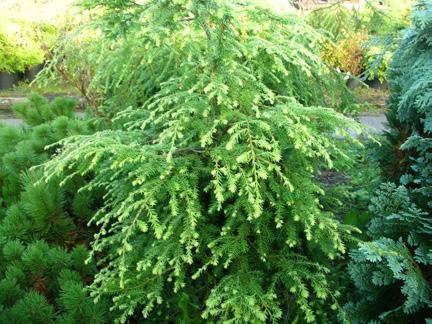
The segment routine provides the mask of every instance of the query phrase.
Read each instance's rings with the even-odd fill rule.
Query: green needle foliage
[[[372,201],[370,209],[375,216],[369,225],[368,231],[372,241],[361,244],[358,250],[353,252],[350,273],[358,293],[351,299],[356,301],[348,304],[347,308],[355,323],[362,323],[374,320],[379,320],[385,323],[419,323],[432,316],[432,292],[430,283],[432,262],[431,250],[432,220],[431,190],[432,168],[432,112],[431,108],[432,46],[432,1],[421,1],[415,8],[412,19],[412,27],[404,32],[403,38],[392,62],[389,76],[391,91],[389,121],[392,128],[387,135],[388,141],[382,153],[388,155],[382,159],[383,164],[390,180],[397,178],[397,184],[384,184]]]
[[[74,110],[77,104],[75,100],[64,98],[58,98],[49,103],[43,98],[39,96],[33,96],[25,103],[16,105],[12,108],[17,115],[28,125],[34,127],[26,128],[19,128],[0,125],[0,156],[2,162],[0,166],[0,186],[1,194],[7,206],[16,201],[20,196],[21,179],[22,173],[27,171],[31,167],[42,163],[46,160],[54,153],[56,148],[54,147],[49,150],[45,150],[45,146],[56,142],[68,136],[80,134],[89,134],[95,131],[96,127],[91,122],[78,120],[74,116]]]
[[[73,73],[83,69],[83,60],[90,67],[83,79],[89,78],[89,92],[96,94],[101,105],[94,108],[110,115],[127,107],[139,108],[161,89],[161,85],[194,69],[202,57],[213,64],[229,68],[226,72],[227,80],[213,80],[215,87],[206,90],[213,99],[224,91],[220,83],[233,85],[241,78],[244,82],[247,69],[255,70],[254,78],[283,95],[297,97],[302,104],[330,106],[342,111],[355,109],[351,95],[346,88],[342,77],[324,66],[319,56],[320,46],[325,39],[298,17],[285,17],[277,16],[264,9],[250,13],[249,5],[236,3],[229,5],[235,9],[233,14],[227,14],[211,1],[192,2],[184,1],[163,1],[159,3],[148,1],[143,4],[137,4],[132,1],[110,1],[87,0],[81,2],[94,16],[91,26],[97,29],[82,28],[69,36],[50,65],[55,71],[55,65],[65,60],[66,72]],[[239,95],[238,101],[245,100],[254,101],[254,96],[243,98]],[[249,83],[235,85],[240,90]],[[234,15],[237,20],[233,29],[232,23]],[[240,71],[235,64],[244,65]],[[235,75],[236,71],[243,75]]]
[[[105,313],[107,306],[101,303],[95,305],[84,290],[85,283],[94,272],[94,265],[84,263],[88,255],[87,249],[83,246],[78,246],[69,252],[57,246],[51,247],[45,242],[37,241],[26,245],[16,240],[1,244],[2,248],[0,255],[1,266],[0,285],[0,322],[5,323],[106,323]]]
[[[49,103],[41,97],[33,96],[25,103],[14,106],[13,110],[29,125],[23,128],[0,125],[0,303],[0,323],[102,323],[110,321],[106,314],[107,306],[105,302],[95,305],[84,288],[91,281],[97,269],[94,263],[85,264],[89,254],[86,245],[92,234],[86,226],[87,221],[93,214],[97,198],[77,193],[77,189],[84,183],[84,179],[77,179],[59,190],[58,179],[54,179],[48,183],[37,183],[42,176],[40,170],[29,170],[33,167],[46,161],[56,151],[55,146],[46,151],[44,147],[70,135],[93,133],[96,128],[91,120],[79,120],[74,115],[76,100],[59,98]]]
[[[340,140],[339,135],[348,137],[347,128],[359,129],[355,123],[332,109],[319,106],[325,102],[328,72],[313,47],[320,41],[320,35],[295,17],[283,17],[239,1],[148,1],[141,5],[125,1],[93,0],[86,3],[104,13],[99,24],[110,32],[104,36],[114,41],[113,54],[106,59],[108,70],[115,66],[123,75],[108,87],[120,111],[116,118],[124,127],[87,136],[72,136],[60,142],[62,151],[45,164],[46,181],[62,175],[66,184],[77,175],[92,178],[82,192],[104,191],[104,203],[91,220],[101,228],[93,241],[93,254],[101,268],[91,287],[96,300],[107,295],[113,296],[114,309],[121,312],[118,322],[125,322],[132,316],[144,316],[149,322],[174,321],[202,321],[242,323],[299,321],[303,322],[326,321],[336,315],[339,292],[328,276],[332,263],[346,252],[346,242],[355,228],[342,224],[329,212],[321,211],[320,198],[324,193],[313,176],[322,168],[332,168],[334,159],[347,159],[343,146],[351,143]]]

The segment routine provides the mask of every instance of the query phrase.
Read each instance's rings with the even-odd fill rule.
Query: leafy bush
[[[354,122],[331,109],[318,106],[328,102],[326,91],[331,75],[319,57],[318,45],[322,37],[296,17],[283,17],[242,2],[210,1],[149,1],[140,6],[126,2],[90,0],[84,3],[89,8],[97,7],[102,15],[97,23],[104,32],[103,44],[111,44],[109,56],[105,56],[96,68],[95,78],[106,81],[107,107],[120,111],[115,118],[123,124],[120,128],[85,136],[74,136],[61,141],[61,152],[45,164],[45,174],[48,181],[59,176],[69,178],[76,174],[90,178],[82,190],[92,193],[95,189],[104,189],[104,202],[91,221],[101,227],[91,247],[101,269],[91,287],[93,297],[113,296],[114,308],[121,312],[120,323],[139,312],[149,321],[206,321],[253,322],[326,321],[336,316],[339,293],[329,274],[330,268],[344,253],[354,227],[341,224],[332,214],[321,209],[320,196],[325,193],[317,184],[314,174],[324,167],[332,168],[334,160],[346,161],[344,146],[357,142],[347,133],[348,127],[359,129]],[[348,142],[337,140],[335,133],[347,137]]]
[[[396,179],[398,184],[385,184],[372,201],[371,210],[375,216],[371,222],[368,231],[372,241],[361,244],[358,250],[352,252],[352,262],[350,268],[352,279],[357,288],[357,294],[351,298],[356,301],[346,306],[354,321],[362,323],[378,319],[386,323],[420,322],[432,316],[431,304],[432,296],[430,281],[432,260],[430,252],[431,248],[431,190],[432,168],[431,153],[432,115],[430,109],[430,102],[432,67],[431,41],[432,19],[432,1],[421,1],[415,8],[412,20],[413,26],[406,31],[390,67],[389,79],[391,91],[389,121],[392,128],[387,134],[388,142],[384,147],[382,162],[390,179]]]
[[[369,0],[361,14],[362,25],[368,29],[370,35],[387,38],[389,35],[393,35],[397,32],[409,26],[410,22],[410,16],[411,8],[415,3],[415,1],[384,0]]]
[[[27,40],[18,35],[10,33],[6,33],[0,25],[0,72],[23,72],[28,67],[42,62],[44,54],[42,50],[36,46],[35,42],[31,40]]]
[[[322,29],[329,33],[329,39],[325,44],[323,51],[323,58],[330,65],[352,75],[366,77],[371,80],[376,77],[384,82],[387,69],[387,65],[394,47],[387,45],[397,33],[408,25],[409,10],[411,5],[411,1],[398,1],[388,0],[386,1],[368,1],[360,8],[350,7],[343,1],[339,1],[335,4],[314,10],[307,16],[309,23],[316,28]]]
[[[362,63],[364,68],[367,72],[366,74],[368,79],[371,80],[377,79],[381,82],[386,81],[387,77],[387,72],[390,61],[392,56],[391,52],[379,46],[367,45],[364,51],[364,58]]]
[[[363,52],[364,50],[362,46],[367,38],[367,34],[363,32],[350,33],[352,34],[343,33],[344,36],[336,43],[328,42],[323,49],[322,56],[325,61],[331,66],[354,76],[360,75],[364,68],[363,65],[364,57]]]
[[[58,98],[49,104],[43,97],[33,96],[28,102],[14,106],[14,110],[30,126],[22,129],[0,125],[0,313],[0,323],[86,323],[90,322],[103,323],[109,318],[105,315],[108,306],[103,303],[95,305],[84,290],[84,286],[91,281],[96,269],[94,263],[85,264],[85,260],[88,256],[86,245],[92,234],[86,223],[93,214],[92,209],[98,198],[77,192],[77,188],[83,184],[83,179],[77,178],[66,187],[59,189],[60,179],[53,179],[46,183],[39,182],[41,175],[40,170],[30,169],[47,160],[56,150],[55,145],[46,150],[46,146],[70,135],[93,133],[96,129],[92,121],[75,119],[74,112],[76,100]]]
[[[50,48],[57,42],[58,30],[62,25],[66,19],[67,15],[66,11],[67,5],[72,0],[48,0],[44,1],[30,0],[21,0],[19,1],[8,1],[0,2],[0,71],[13,72],[23,72],[28,68],[44,62],[49,55]]]
[[[362,72],[363,68],[363,46],[368,38],[367,28],[362,27],[360,13],[356,10],[350,9],[341,1],[333,5],[326,7],[313,10],[307,17],[310,24],[316,28],[326,31],[328,34],[328,39],[324,44],[322,52],[323,59],[331,66],[351,75],[356,76]]]
[[[348,35],[361,29],[359,14],[354,10],[348,8],[342,1],[338,1],[333,5],[326,7],[316,9],[311,11],[307,17],[308,22],[313,26],[318,29],[324,30],[329,33],[330,38],[336,42],[343,39]]]
[[[396,49],[398,44],[399,34],[401,30],[409,26],[410,9],[413,4],[413,1],[406,1],[389,0],[385,1],[368,1],[362,16],[363,25],[367,28],[370,37],[363,45],[364,58],[363,62],[364,70],[361,78],[370,80],[377,79],[382,82],[386,81],[388,66],[393,53]]]

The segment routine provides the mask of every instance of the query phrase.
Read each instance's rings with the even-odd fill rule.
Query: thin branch
[[[179,154],[190,153],[194,153],[201,154],[205,152],[205,149],[198,147],[194,148],[192,147],[187,147],[185,148],[179,148],[174,151],[173,154]]]

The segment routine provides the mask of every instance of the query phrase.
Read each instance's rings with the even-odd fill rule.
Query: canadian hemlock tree
[[[340,223],[331,213],[322,211],[319,200],[324,193],[313,176],[323,168],[332,168],[334,160],[349,161],[343,146],[358,144],[348,133],[348,128],[358,130],[358,125],[332,109],[324,107],[333,93],[327,91],[330,72],[319,58],[319,44],[323,37],[295,16],[281,16],[242,1],[202,0],[145,1],[141,5],[131,1],[92,0],[83,2],[87,8],[97,8],[99,28],[105,32],[102,42],[109,45],[113,54],[95,71],[96,79],[106,81],[107,104],[120,113],[116,114],[117,128],[89,135],[73,136],[61,141],[62,150],[45,164],[46,180],[62,175],[64,184],[78,175],[91,179],[81,192],[104,190],[104,202],[91,221],[100,227],[92,245],[93,253],[101,269],[91,286],[93,297],[112,296],[115,309],[122,312],[117,321],[124,322],[139,311],[149,321],[171,320],[224,322],[228,323],[302,321],[315,322],[335,316],[338,305],[338,291],[327,275],[333,263],[346,252],[346,244],[355,228]]]

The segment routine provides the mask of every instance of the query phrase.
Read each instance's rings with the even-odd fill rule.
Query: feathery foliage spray
[[[127,1],[91,0],[84,3],[89,9],[98,7],[99,26],[105,33],[103,42],[110,45],[112,54],[103,65],[113,72],[111,80],[102,68],[96,69],[96,78],[106,80],[107,105],[119,112],[116,117],[122,127],[88,136],[75,136],[62,141],[62,151],[46,164],[46,178],[63,174],[66,182],[78,173],[92,178],[82,190],[104,189],[104,204],[91,221],[101,227],[93,242],[93,252],[102,268],[91,287],[94,296],[112,295],[115,308],[123,312],[117,321],[124,322],[138,311],[150,321],[203,319],[219,322],[276,322],[286,320],[316,321],[332,315],[337,306],[338,292],[326,276],[333,261],[345,253],[345,243],[355,229],[341,224],[332,214],[320,209],[320,195],[325,194],[314,179],[314,173],[324,167],[333,168],[333,159],[346,159],[342,142],[335,134],[349,137],[347,127],[357,129],[357,125],[332,109],[322,107],[335,92],[327,92],[330,72],[319,58],[320,34],[294,16],[280,16],[242,1],[202,0],[147,1],[140,4]]]

